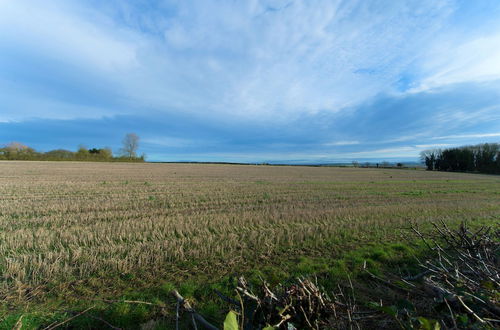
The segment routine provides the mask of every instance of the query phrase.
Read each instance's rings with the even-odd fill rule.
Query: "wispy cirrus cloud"
[[[467,82],[479,82],[492,81],[500,79],[500,32],[495,32],[490,35],[482,36],[472,40],[468,40],[462,43],[447,45],[448,47],[441,45],[429,53],[422,65],[422,70],[427,76],[422,79],[412,91],[428,90],[445,85]]]
[[[337,142],[331,142],[323,144],[326,146],[343,146],[356,145],[361,143],[358,141],[335,141]]]
[[[455,135],[441,136],[433,137],[432,139],[436,140],[447,139],[459,139],[478,138],[483,138],[500,137],[500,132],[498,133],[483,133],[471,134]]]
[[[233,1],[101,1],[53,0],[47,1],[0,1],[0,120],[3,126],[2,140],[44,141],[42,147],[55,146],[61,139],[59,132],[32,129],[33,122],[55,125],[65,134],[80,134],[73,139],[93,141],[92,133],[113,147],[126,129],[141,132],[145,150],[159,159],[199,157],[214,157],[244,151],[251,157],[300,158],[300,152],[308,159],[376,154],[383,156],[410,154],[425,145],[495,140],[500,129],[499,105],[500,69],[500,4],[495,1],[466,2],[457,0],[399,1],[319,1],[313,2],[269,0]],[[63,122],[75,129],[62,130]]]
[[[220,4],[204,1],[181,1],[166,5],[160,1],[151,1],[148,6],[137,6],[128,2],[96,3],[89,7],[78,1],[20,1],[4,1],[1,6],[1,39],[8,51],[4,61],[34,71],[32,84],[47,85],[43,75],[54,69],[63,79],[90,89],[96,80],[105,81],[113,99],[128,102],[128,106],[136,105],[190,112],[209,111],[222,115],[236,115],[251,118],[272,116],[285,118],[302,113],[323,110],[337,111],[383,91],[398,78],[399,71],[413,59],[414,47],[424,44],[426,38],[436,31],[449,13],[445,1],[427,1],[416,6],[404,3],[375,7],[363,1],[326,1],[317,3],[260,1]],[[19,51],[24,57],[23,65],[17,62]],[[79,72],[79,77],[73,77],[66,72]],[[127,111],[119,101],[115,107]],[[108,114],[116,114],[117,110],[111,108]],[[155,15],[147,7],[158,9]],[[426,26],[418,32],[414,26]],[[62,94],[61,86],[52,86]],[[22,116],[21,112],[13,112],[12,116]],[[46,69],[39,62],[49,63]]]

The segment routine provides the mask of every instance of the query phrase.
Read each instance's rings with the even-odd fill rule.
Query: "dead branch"
[[[196,328],[196,323],[194,320],[198,321],[205,329],[213,330],[217,330],[218,328],[214,326],[204,319],[201,315],[196,312],[194,308],[192,308],[188,301],[183,298],[179,293],[177,290],[172,290],[172,294],[176,299],[179,304],[179,306],[183,308],[183,310],[189,313],[193,319],[193,323]]]
[[[49,327],[44,328],[44,330],[51,330],[59,327],[82,315],[86,313],[90,310],[94,308],[96,306],[91,306],[83,311],[63,321],[53,325],[47,326]]]

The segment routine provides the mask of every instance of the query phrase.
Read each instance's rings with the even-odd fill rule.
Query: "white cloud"
[[[471,82],[486,82],[500,79],[500,33],[476,36],[471,39],[454,38],[450,36],[448,41],[445,36],[439,39],[432,45],[430,50],[422,56],[421,70],[422,80],[410,92],[418,92],[452,84]]]
[[[328,146],[343,146],[352,145],[356,145],[360,143],[359,141],[336,141],[334,142],[326,143],[323,145]]]
[[[26,49],[36,54],[71,64],[83,65],[92,70],[101,70],[108,74],[121,69],[129,69],[137,64],[136,54],[137,48],[136,41],[130,31],[125,31],[107,21],[105,17],[92,16],[95,12],[87,11],[90,17],[82,17],[59,1],[52,2],[28,1],[5,1],[0,4],[0,40],[11,47]]]
[[[420,149],[433,148],[437,148],[448,147],[453,146],[453,144],[449,144],[445,143],[446,144],[429,144],[415,145],[415,147]]]
[[[448,13],[441,2],[425,2],[421,4],[432,16],[415,14],[417,6],[395,2],[383,8],[376,9],[366,2],[337,2],[313,3],[299,2],[277,13],[262,14],[260,18],[251,22],[254,36],[247,42],[249,51],[256,61],[226,93],[224,106],[238,112],[272,116],[279,118],[305,112],[315,112],[326,109],[334,111],[357,104],[379,93],[390,91],[390,86],[399,79],[399,74],[415,57],[415,49],[423,45],[425,39],[438,29],[442,20]],[[242,39],[247,35],[242,33]]]
[[[325,162],[339,161],[346,162],[353,160],[372,159],[409,158],[417,159],[419,152],[426,148],[419,148],[412,146],[404,146],[402,147],[387,148],[356,152],[337,152],[333,153],[325,151],[297,152],[270,152],[222,153],[217,152],[213,153],[199,153],[190,156],[195,158],[206,159],[211,157],[215,159],[225,159],[229,161],[240,162],[238,161],[248,162],[271,161],[286,161]]]
[[[61,70],[69,70],[88,77],[85,83],[95,88],[93,79],[105,84],[111,93],[109,98],[115,105],[82,111],[81,101],[60,99],[50,93],[31,95],[31,89],[16,86],[20,106],[4,115],[14,120],[38,115],[65,118],[101,112],[103,116],[142,111],[176,111],[195,114],[209,112],[218,117],[238,116],[255,121],[289,121],[303,114],[343,111],[347,108],[365,102],[375,95],[392,92],[401,75],[409,70],[417,70],[416,91],[464,81],[481,81],[500,78],[500,33],[468,40],[450,39],[443,29],[454,29],[444,24],[456,8],[453,0],[403,1],[390,1],[378,6],[366,1],[239,1],[226,3],[202,1],[176,1],[166,4],[158,2],[158,8],[144,13],[131,2],[95,2],[94,8],[84,2],[15,0],[0,2],[0,49],[8,49],[38,58],[61,62]],[[442,120],[466,117],[459,109],[451,109]],[[31,104],[58,104],[43,113]],[[333,146],[352,141],[333,141]]]
[[[163,3],[154,10],[144,12],[125,3],[94,3],[95,9],[87,4],[55,0],[51,2],[17,0],[0,2],[0,41],[7,47],[41,58],[54,59],[64,64],[61,70],[79,70],[83,75],[91,71],[90,79],[101,79],[108,82],[115,94],[110,97],[127,103],[135,108],[173,109],[193,113],[209,111],[218,116],[239,116],[257,120],[288,120],[303,113],[313,113],[323,110],[335,111],[364,101],[374,95],[389,90],[402,71],[416,56],[416,52],[439,28],[450,12],[448,1],[390,2],[378,7],[364,1],[329,1],[309,2],[254,1],[218,3],[203,1],[176,1],[165,10]],[[118,106],[105,114],[116,114]]]
[[[397,147],[377,149],[368,151],[364,151],[349,153],[344,155],[349,155],[361,157],[374,157],[378,156],[395,157],[400,157],[415,156],[417,148],[412,146],[404,146],[400,147]]]
[[[498,133],[483,133],[471,134],[453,135],[434,137],[430,139],[436,140],[451,139],[464,139],[479,138],[496,137],[500,137],[500,132]]]
[[[141,139],[141,143],[149,144],[151,145],[163,147],[187,147],[196,145],[200,143],[200,141],[193,140],[174,137],[155,137],[153,138],[145,138]]]

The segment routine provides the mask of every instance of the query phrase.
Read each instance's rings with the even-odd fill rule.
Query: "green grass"
[[[170,294],[173,289],[177,290],[208,320],[214,324],[222,325],[228,306],[217,297],[213,290],[217,290],[228,296],[236,297],[234,289],[239,275],[245,276],[251,286],[258,287],[263,278],[272,286],[285,283],[298,277],[315,277],[327,292],[335,289],[337,285],[347,285],[348,281],[361,282],[369,279],[363,269],[365,265],[370,272],[383,277],[387,273],[409,274],[417,272],[416,257],[424,259],[429,257],[428,252],[422,242],[415,237],[409,236],[410,240],[405,242],[379,243],[372,243],[353,249],[344,249],[334,257],[312,256],[299,256],[290,259],[278,254],[266,263],[262,263],[253,269],[240,272],[236,271],[231,275],[215,279],[200,275],[190,276],[179,282],[171,282],[159,279],[156,285],[146,287],[134,278],[120,278],[115,285],[122,288],[122,293],[112,299],[117,302],[103,303],[98,296],[95,301],[67,301],[62,293],[54,293],[49,304],[36,305],[21,312],[9,312],[2,321],[0,329],[11,329],[22,315],[23,329],[35,328],[66,320],[74,314],[54,311],[72,307],[74,311],[80,311],[91,306],[95,306],[91,311],[69,323],[73,327],[80,328],[103,327],[103,322],[95,318],[101,318],[116,326],[127,329],[133,329],[152,320],[157,329],[173,328],[173,316],[175,303]],[[98,277],[92,281],[84,283],[73,290],[85,297],[100,285]],[[150,302],[156,306],[122,302],[126,300]],[[476,222],[472,227],[491,224],[487,218]],[[377,301],[377,296],[363,296],[368,301]],[[130,283],[139,284],[139,288],[135,288]],[[424,231],[430,229],[430,225],[426,225]]]
[[[226,295],[237,298],[234,291],[237,281],[237,276],[244,275],[253,287],[258,287],[262,278],[273,286],[298,277],[315,276],[326,291],[333,290],[339,284],[346,284],[348,280],[362,281],[366,275],[363,270],[364,263],[372,273],[381,275],[396,268],[403,272],[410,272],[416,268],[414,256],[422,257],[422,247],[417,241],[407,244],[397,243],[374,244],[343,253],[334,258],[300,256],[294,259],[284,261],[277,256],[279,262],[272,262],[244,272],[234,272],[234,276],[226,276],[216,279],[200,276],[192,277],[178,283],[159,281],[156,285],[147,289],[128,287],[130,279],[119,279],[119,286],[127,287],[121,295],[114,297],[117,302],[109,303],[100,302],[98,297],[93,301],[67,301],[63,294],[54,294],[51,298],[51,304],[44,304],[28,308],[23,312],[10,312],[1,324],[0,329],[11,329],[22,314],[24,329],[35,328],[48,325],[53,322],[66,320],[74,314],[54,311],[71,307],[75,311],[80,311],[91,306],[95,306],[91,311],[69,323],[74,328],[103,327],[103,323],[94,317],[101,318],[117,327],[133,329],[154,319],[157,328],[172,328],[175,303],[169,293],[176,288],[206,319],[215,324],[222,324],[228,306],[218,298],[214,292],[215,289]],[[83,296],[87,296],[90,290],[89,283],[85,283],[80,287],[73,289]],[[156,306],[121,302],[125,300],[151,302]]]
[[[104,319],[115,326],[132,329],[152,319],[159,319],[158,327],[168,327],[172,325],[172,315],[175,304],[169,293],[176,288],[184,297],[189,299],[199,312],[203,314],[207,319],[217,324],[222,324],[225,305],[216,296],[212,290],[216,289],[229,296],[234,296],[234,290],[237,275],[245,275],[250,282],[257,286],[261,278],[265,278],[268,282],[274,285],[298,276],[317,275],[321,280],[323,285],[328,288],[347,279],[348,274],[354,278],[359,276],[362,264],[365,260],[372,270],[379,273],[381,261],[396,261],[397,254],[380,247],[373,249],[362,249],[353,251],[337,259],[302,257],[284,263],[263,265],[255,269],[214,280],[204,277],[199,277],[188,279],[179,283],[164,282],[160,280],[156,288],[144,289],[143,287],[139,289],[128,288],[113,300],[120,301],[129,300],[150,302],[166,307],[163,309],[157,306],[120,302],[108,303],[100,302],[98,297],[96,301],[78,301],[74,299],[67,299],[63,293],[55,293],[47,298],[51,302],[26,308],[22,311],[2,311],[7,314],[0,324],[0,329],[12,329],[22,315],[23,330],[45,326],[54,322],[60,322],[70,318],[73,314],[59,311],[70,308],[76,312],[83,310],[89,306],[95,306],[89,312],[69,323],[73,327],[98,327],[103,326],[102,322],[91,317],[93,316]],[[90,281],[72,289],[74,293],[84,296],[88,296],[94,291]],[[118,287],[130,285],[131,278],[121,278],[114,284]],[[165,318],[163,314],[171,315]]]

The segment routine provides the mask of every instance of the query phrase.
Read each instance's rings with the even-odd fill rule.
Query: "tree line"
[[[45,152],[41,152],[19,142],[12,142],[0,148],[0,160],[40,160],[63,161],[128,161],[141,162],[145,160],[145,155],[138,156],[137,152],[139,144],[139,137],[133,133],[128,133],[122,141],[123,146],[118,155],[114,155],[111,149],[107,147],[103,148],[92,148],[88,149],[84,146],[80,146],[77,151],[73,151],[62,149],[56,149]]]
[[[426,150],[421,153],[421,158],[428,170],[449,171],[472,172],[495,174],[500,174],[500,144],[496,143],[485,143],[472,146],[465,146],[443,149],[438,149]]]

